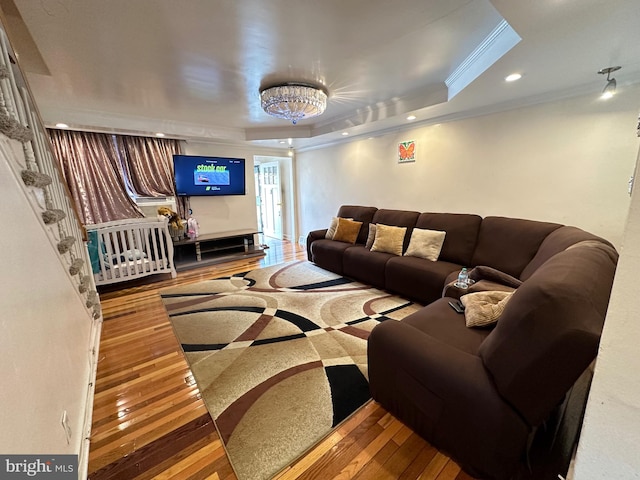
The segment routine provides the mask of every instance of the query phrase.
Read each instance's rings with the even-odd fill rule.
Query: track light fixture
[[[616,92],[617,83],[615,78],[610,78],[611,73],[621,69],[621,66],[616,66],[612,67],[609,67],[601,69],[597,73],[602,75],[607,74],[607,83],[603,90],[601,97],[603,99],[608,99],[612,97]]]

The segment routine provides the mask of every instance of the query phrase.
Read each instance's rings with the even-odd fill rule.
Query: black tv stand
[[[249,229],[201,235],[192,240],[187,238],[174,242],[174,261],[177,272],[185,270],[245,258],[257,257],[265,255],[264,249],[254,244],[254,235],[261,232]]]

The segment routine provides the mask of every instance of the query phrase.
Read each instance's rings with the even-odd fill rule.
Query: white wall
[[[341,204],[356,204],[422,211],[478,213],[482,216],[499,215],[549,221],[578,226],[620,244],[629,203],[627,184],[635,163],[636,143],[634,134],[639,106],[640,86],[629,87],[607,103],[591,95],[432,126],[419,127],[370,139],[363,139],[332,147],[297,153],[297,168],[300,235],[317,228],[325,228]],[[396,157],[397,143],[406,140],[417,140],[417,159],[416,163],[398,164]]]
[[[640,323],[637,318],[640,307],[640,298],[638,294],[638,273],[640,269],[640,183],[634,189],[615,280],[600,347],[577,454],[573,479],[580,480],[640,478],[640,376],[637,371],[640,364]]]
[[[86,410],[92,408],[87,402],[90,378],[91,320],[56,250],[22,189],[21,181],[9,165],[11,146],[5,136],[0,134],[0,190],[2,194],[0,210],[4,228],[0,240],[2,255],[0,306],[0,377],[2,384],[0,391],[0,452],[7,454],[79,454],[83,437],[83,426]],[[68,412],[72,434],[71,443],[67,443],[61,420],[63,410]],[[22,153],[22,144],[13,151]]]
[[[257,229],[256,196],[254,181],[253,160],[254,155],[270,155],[283,156],[283,150],[194,142],[188,141],[184,147],[184,154],[191,155],[218,156],[222,157],[245,158],[246,172],[245,170],[246,196],[196,197],[191,197],[191,206],[193,213],[199,224],[200,234],[215,233],[243,229]]]

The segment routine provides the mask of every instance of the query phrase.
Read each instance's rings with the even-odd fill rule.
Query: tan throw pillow
[[[433,261],[437,261],[441,251],[445,238],[446,232],[433,230],[415,228],[412,233],[409,245],[404,255],[422,258]]]
[[[406,227],[389,226],[382,224],[377,224],[375,238],[370,251],[384,252],[402,256],[403,244],[406,231]]]
[[[332,217],[332,219],[329,227],[325,235],[325,239],[333,239],[338,225],[338,219],[341,217]],[[346,219],[350,220],[354,220],[351,218],[346,218]]]
[[[465,307],[465,322],[467,327],[472,327],[485,326],[496,322],[503,312],[508,301],[513,293],[500,291],[484,291],[463,295],[460,299]]]
[[[338,223],[333,239],[334,240],[354,244],[356,241],[362,224],[363,223],[343,218],[338,218]]]
[[[376,224],[369,224],[369,231],[365,246],[367,249],[371,249],[372,246],[375,239],[376,231]]]

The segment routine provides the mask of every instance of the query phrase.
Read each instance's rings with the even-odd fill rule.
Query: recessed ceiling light
[[[505,81],[510,82],[516,81],[522,78],[522,74],[518,73],[515,73],[511,74],[506,77],[505,76]]]
[[[410,121],[417,119],[415,118],[418,118],[414,115],[410,115],[405,118]]]
[[[69,128],[69,125],[64,123],[57,123],[55,126],[58,128]]]
[[[285,140],[282,140],[278,143],[283,144],[287,143],[286,142]]]
[[[345,132],[347,131],[341,133],[343,134],[340,135],[344,136],[348,136],[349,134],[349,132]]]
[[[159,132],[154,135],[157,137],[163,137],[166,135],[163,133]]]

